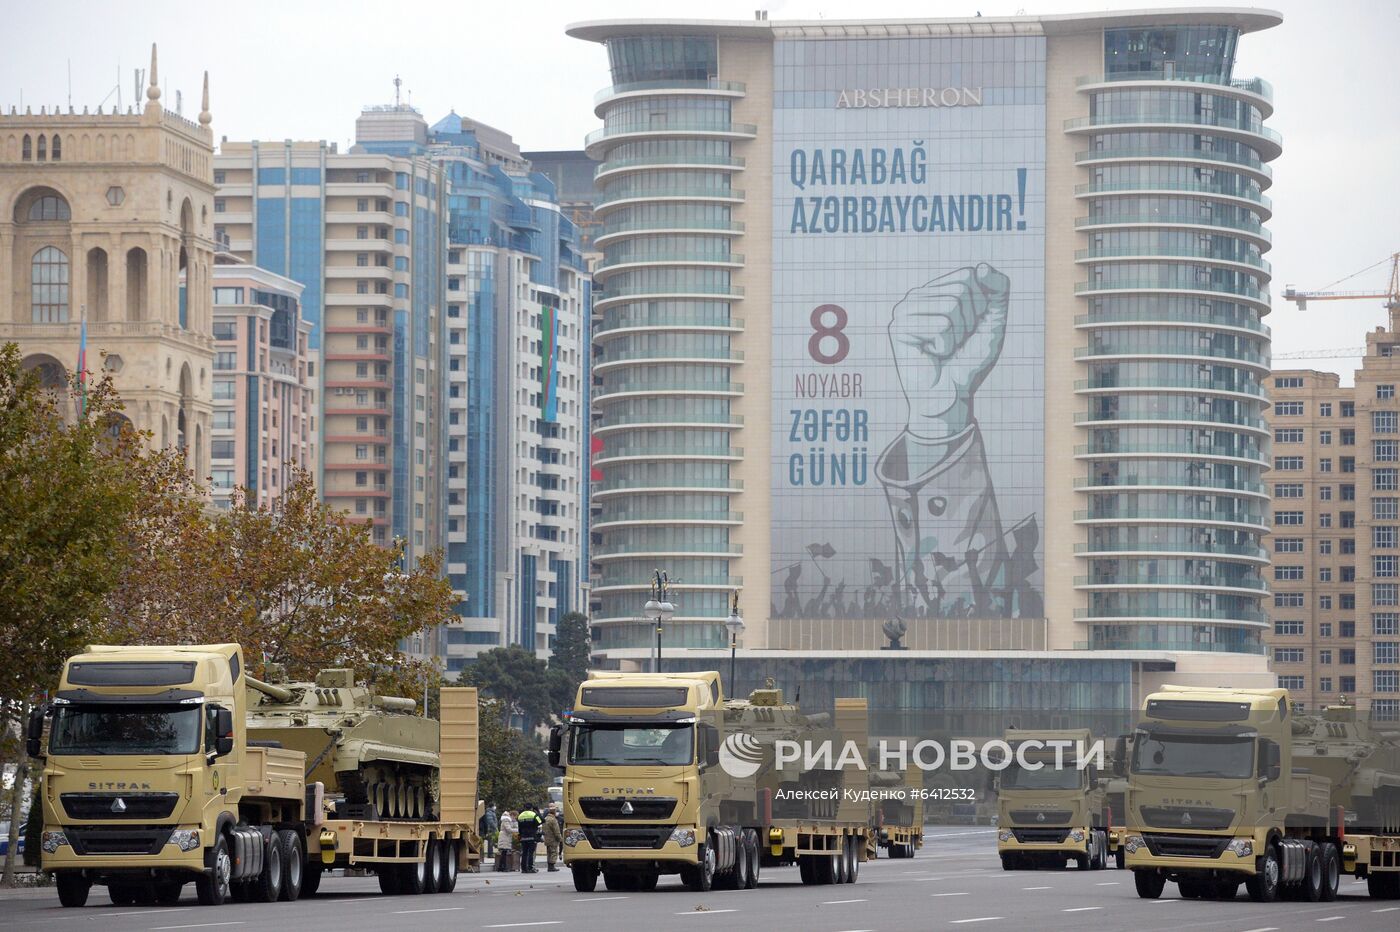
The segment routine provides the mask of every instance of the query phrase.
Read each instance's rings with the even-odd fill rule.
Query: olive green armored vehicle
[[[322,782],[328,797],[338,796],[348,816],[370,820],[401,819],[423,820],[436,818],[439,733],[439,722],[417,715],[417,704],[411,699],[376,695],[370,687],[356,685],[352,669],[329,669],[318,672],[314,683],[268,682],[246,677],[250,689],[247,728],[250,741],[277,742],[284,748],[304,751],[307,760],[305,782]],[[280,679],[280,672],[272,668],[267,678]]]
[[[1294,766],[1328,778],[1332,785],[1332,805],[1345,807],[1351,815],[1348,827],[1383,833],[1400,833],[1400,730],[1400,723],[1383,722],[1384,729],[1374,727],[1368,714],[1343,700],[1314,713],[1298,716],[1292,721]]]

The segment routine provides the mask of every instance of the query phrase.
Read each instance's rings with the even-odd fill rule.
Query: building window
[[[215,198],[214,203],[214,207],[215,213],[222,213],[226,212],[226,200],[223,198]]]
[[[1372,604],[1380,606],[1393,606],[1400,605],[1400,585],[1393,583],[1377,583],[1372,585]],[[1349,623],[1343,622],[1343,636],[1350,636],[1345,633],[1345,626]]]
[[[1278,675],[1278,688],[1294,691],[1302,691],[1304,688],[1305,678],[1300,675]]]
[[[1373,634],[1379,636],[1392,636],[1400,634],[1400,613],[1374,613],[1372,617],[1373,623]]]
[[[1378,491],[1395,491],[1400,488],[1400,471],[1395,468],[1377,468],[1372,470],[1373,490]]]
[[[1303,607],[1305,603],[1303,593],[1287,592],[1274,593],[1274,601],[1275,607]]]
[[[1318,553],[1321,555],[1329,555],[1333,553],[1332,539],[1320,539],[1318,542]]]
[[[1318,633],[1319,631],[1319,637],[1326,638],[1332,638],[1332,624],[1329,622],[1323,622],[1319,624]]]
[[[1384,665],[1393,665],[1400,664],[1400,642],[1375,642],[1373,646],[1374,652],[1374,663]]]
[[[68,321],[69,297],[69,261],[67,255],[56,247],[47,246],[40,249],[34,254],[31,265],[31,307],[32,323],[60,323]]]
[[[1329,649],[1324,649],[1318,651],[1318,663],[1321,665],[1332,665],[1332,651]]]
[[[1276,388],[1303,388],[1303,377],[1276,377],[1274,381]]]
[[[1339,552],[1344,555],[1355,554],[1355,538],[1344,538],[1340,540],[1340,548]]]
[[[212,385],[212,396],[214,400],[231,400],[235,398],[235,382],[231,379],[214,379]]]
[[[1373,555],[1373,576],[1379,578],[1393,578],[1400,574],[1400,556],[1394,555]]]
[[[1332,441],[1332,430],[1320,430],[1318,433],[1318,441],[1320,445],[1331,445]]]
[[[1395,520],[1400,517],[1400,498],[1390,497],[1378,497],[1372,499],[1372,516],[1374,520]]]
[[[1318,528],[1332,528],[1332,513],[1320,513],[1318,516]]]
[[[26,218],[31,221],[66,221],[71,220],[71,213],[68,203],[61,197],[57,195],[45,195],[37,198],[30,204]]]
[[[236,360],[237,354],[233,351],[220,351],[215,354],[213,366],[214,370],[219,371],[226,371],[236,369]]]
[[[1303,497],[1303,490],[1304,488],[1302,483],[1276,483],[1274,487],[1274,492],[1275,498],[1286,498],[1299,499]]]
[[[1377,384],[1376,389],[1376,398],[1379,400],[1389,400],[1395,398],[1395,384]]]
[[[1393,525],[1372,525],[1373,549],[1395,549],[1397,545],[1397,527]]]
[[[226,341],[236,340],[236,323],[232,321],[215,321],[213,324],[212,333],[215,340]]]
[[[1299,538],[1274,538],[1274,549],[1276,553],[1303,553],[1303,539]]]
[[[1371,715],[1372,721],[1384,721],[1391,722],[1400,720],[1400,700],[1386,699],[1373,699],[1371,705]]]
[[[1279,581],[1300,580],[1304,579],[1303,566],[1277,565],[1274,568],[1275,579]]]
[[[1319,404],[1319,408],[1318,413],[1320,417],[1332,417],[1332,403],[1328,402],[1324,402]]]
[[[1329,567],[1320,567],[1318,571],[1318,578],[1320,582],[1328,582],[1332,581],[1332,569]]]
[[[1274,648],[1274,661],[1282,663],[1300,663],[1304,661],[1305,652],[1303,648]]]
[[[1356,691],[1356,680],[1355,676],[1342,676],[1338,678],[1338,690],[1344,694],[1354,694]]]
[[[1274,438],[1276,443],[1302,443],[1304,440],[1304,431],[1300,428],[1276,429]]]
[[[1350,665],[1354,666],[1356,662],[1356,648],[1343,648],[1338,651],[1339,663],[1342,665]]]
[[[1355,429],[1351,428],[1344,428],[1339,431],[1339,443],[1343,446],[1355,446],[1356,434]]]
[[[1279,620],[1275,622],[1275,634],[1289,636],[1304,634],[1304,623],[1300,620]]]
[[[1276,526],[1302,526],[1304,523],[1302,511],[1277,511],[1274,515],[1274,522]]]
[[[1328,501],[1332,500],[1332,488],[1330,485],[1318,486],[1318,497],[1320,501]]]
[[[1303,458],[1299,456],[1274,457],[1274,466],[1275,470],[1284,471],[1299,471],[1303,469]]]
[[[1332,460],[1329,458],[1321,458],[1318,463],[1318,471],[1321,473],[1328,473],[1332,472]]]
[[[1340,405],[1340,416],[1344,418],[1354,418],[1355,414],[1355,403],[1351,401],[1343,401],[1339,403]]]
[[[1340,497],[1342,501],[1356,501],[1355,485],[1351,484],[1344,484],[1340,486]]]
[[[1340,527],[1344,529],[1350,529],[1355,527],[1355,512],[1351,511],[1344,511],[1339,513],[1340,517]]]
[[[1396,433],[1400,426],[1400,412],[1393,410],[1372,411],[1372,427],[1373,433],[1389,434]]]
[[[1304,402],[1300,401],[1275,402],[1274,409],[1275,416],[1302,416],[1304,413]]]

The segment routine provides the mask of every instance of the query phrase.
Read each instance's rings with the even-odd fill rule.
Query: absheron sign
[[[838,92],[836,109],[948,107],[969,106],[981,106],[983,102],[983,87],[919,87],[897,88],[845,89]]]

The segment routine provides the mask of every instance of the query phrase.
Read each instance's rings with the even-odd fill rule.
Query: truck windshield
[[[1253,774],[1254,739],[1247,737],[1168,734],[1139,734],[1133,748],[1132,773],[1171,776],[1220,777],[1238,779],[1248,778]]]
[[[1015,762],[1005,770],[1001,778],[1002,789],[1013,790],[1071,790],[1080,788],[1083,784],[1082,773],[1073,762],[1067,761],[1065,766],[1057,768],[1052,761],[1044,762],[1038,770],[1023,768]]]
[[[62,705],[56,709],[48,748],[52,754],[91,754],[95,755],[146,754],[170,755],[196,753],[199,749],[201,707],[196,705],[174,705],[168,704]]]
[[[573,764],[592,765],[682,765],[693,763],[694,725],[624,725],[579,723],[574,726],[569,762]]]

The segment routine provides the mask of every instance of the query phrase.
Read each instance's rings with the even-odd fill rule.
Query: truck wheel
[[[1257,873],[1246,880],[1246,887],[1251,899],[1256,902],[1275,902],[1278,898],[1279,892],[1280,865],[1276,846],[1269,844],[1264,855],[1258,859]]]
[[[1207,891],[1207,887],[1205,881],[1194,879],[1182,879],[1177,882],[1180,895],[1185,899],[1201,899],[1205,897]]]
[[[1126,865],[1126,853],[1120,841],[1120,844],[1114,854],[1116,868],[1119,870],[1125,869]]]
[[[1367,886],[1369,896],[1374,899],[1394,899],[1400,896],[1400,874],[1387,872],[1379,873],[1372,872],[1367,874]]]
[[[597,868],[585,865],[574,864],[571,868],[574,886],[577,892],[593,892],[596,888],[599,872]]]
[[[284,829],[276,833],[275,839],[280,848],[284,875],[279,899],[289,902],[295,902],[300,896],[304,886],[306,860],[301,836],[295,830]]]
[[[699,864],[689,870],[686,876],[686,883],[693,892],[709,892],[713,887],[716,855],[712,846],[706,845],[704,850],[700,852],[701,858]]]
[[[203,906],[221,906],[230,898],[231,888],[232,862],[229,852],[227,837],[221,834],[213,847],[210,858],[211,869],[194,880],[199,904]]]
[[[829,885],[834,883],[836,879],[836,862],[839,856],[832,852],[815,856],[814,865],[814,873],[815,883],[819,885]]]
[[[401,892],[400,887],[401,870],[398,865],[382,864],[377,870],[378,883],[382,894],[387,895],[396,895]]]
[[[252,899],[258,902],[275,902],[280,898],[284,879],[284,865],[282,851],[275,832],[268,840],[265,848],[263,870],[249,885]]]
[[[439,850],[440,842],[435,839],[428,839],[425,845],[424,866],[424,875],[425,879],[423,893],[432,894],[439,892],[441,881],[441,862]]]
[[[1006,853],[1000,854],[1000,859],[1003,871],[1015,871],[1017,867],[1014,855]]]
[[[848,883],[853,884],[857,882],[860,869],[860,851],[861,841],[858,837],[852,836],[850,840],[849,850]]]
[[[302,879],[302,884],[300,892],[300,899],[314,896],[319,888],[325,868],[320,863],[308,863]]]
[[[1321,900],[1328,902],[1334,901],[1338,894],[1340,879],[1340,858],[1336,846],[1330,842],[1322,844],[1322,879]]]
[[[1160,898],[1165,885],[1165,877],[1161,874],[1154,871],[1144,870],[1136,870],[1134,874],[1134,881],[1137,894],[1140,898],[1154,900]]]
[[[747,889],[752,889],[757,887],[759,880],[762,858],[758,848],[758,835],[755,830],[749,829],[743,832],[743,847],[749,862],[749,867],[747,877]]]
[[[1083,855],[1078,855],[1072,858],[1077,870],[1084,871],[1092,869],[1093,865],[1093,856],[1090,852]]]
[[[405,895],[419,895],[425,892],[427,881],[427,872],[425,860],[398,865],[397,869],[399,874],[398,893]]]
[[[804,885],[813,885],[816,883],[813,858],[808,855],[802,855],[797,858],[798,862],[800,879]]]
[[[655,890],[659,881],[659,873],[655,871],[649,871],[635,877],[635,889],[639,891],[646,892]]]
[[[116,906],[129,906],[135,904],[135,890],[130,886],[122,884],[108,883],[108,896],[111,903]]]
[[[155,886],[155,900],[161,905],[172,906],[177,904],[180,900],[184,886],[183,882],[171,880],[158,882]]]
[[[1213,899],[1220,901],[1233,901],[1237,896],[1239,885],[1239,881],[1235,880],[1217,879],[1213,892]]]
[[[845,836],[837,836],[836,840],[840,845],[831,855],[832,866],[831,871],[831,882],[835,884],[845,884],[849,882],[847,852],[847,840]]]
[[[439,842],[439,854],[441,862],[441,878],[438,889],[438,893],[449,893],[454,892],[458,877],[458,853],[457,842],[452,839],[444,839]]]
[[[1299,891],[1300,898],[1308,902],[1321,902],[1324,882],[1322,852],[1320,846],[1315,846],[1308,854],[1304,877]]]
[[[732,873],[732,888],[740,890],[749,888],[750,859],[748,847],[746,841],[746,833],[741,829],[735,837],[734,867]]]
[[[82,907],[86,904],[90,890],[91,884],[79,870],[66,870],[57,872],[56,877],[56,883],[59,899],[62,906],[68,908]]]

